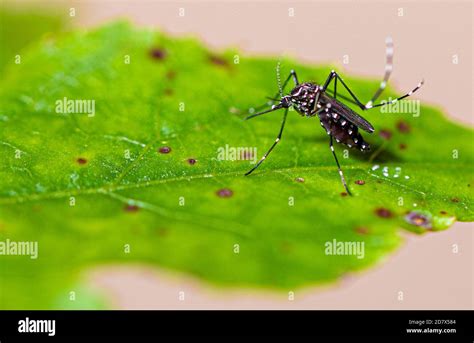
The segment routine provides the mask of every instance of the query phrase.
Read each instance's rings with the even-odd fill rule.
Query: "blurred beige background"
[[[384,70],[385,54],[384,41],[386,36],[392,36],[395,46],[394,69],[390,83],[401,91],[411,90],[423,76],[426,82],[424,88],[415,95],[423,101],[442,107],[453,120],[470,125],[474,125],[472,87],[472,28],[473,6],[471,1],[295,1],[119,1],[103,0],[97,1],[46,2],[54,6],[76,7],[76,17],[68,19],[73,26],[92,27],[117,18],[130,18],[136,25],[160,28],[176,36],[189,35],[197,36],[209,46],[218,49],[237,47],[250,55],[274,55],[287,54],[312,63],[337,63],[345,68],[345,73],[381,78]],[[457,223],[450,230],[421,236],[400,232],[406,243],[377,266],[332,285],[295,291],[295,301],[288,301],[288,294],[246,289],[219,289],[188,276],[144,266],[105,266],[86,274],[87,281],[104,294],[114,308],[163,308],[170,309],[201,308],[246,308],[363,309],[473,309],[473,249],[473,223]],[[349,55],[349,64],[343,64],[343,55]],[[459,253],[453,253],[453,244],[459,245]],[[184,8],[185,16],[179,17],[179,8]],[[183,290],[185,295],[184,302],[178,299]],[[403,292],[403,301],[398,300],[399,291]]]

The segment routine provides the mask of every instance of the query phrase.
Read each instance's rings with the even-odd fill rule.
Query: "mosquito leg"
[[[370,100],[365,106],[366,108],[370,108],[372,105],[381,94],[385,88],[390,77],[391,73],[393,69],[393,52],[394,50],[393,45],[393,41],[391,37],[387,37],[386,40],[386,55],[385,72],[384,77],[380,84],[379,88],[374,95]]]
[[[298,86],[299,84],[298,78],[296,73],[293,69],[292,71],[291,69],[290,74],[292,76],[295,86]],[[284,90],[284,87],[283,88]]]
[[[342,79],[335,71],[331,71],[323,87],[323,91],[328,87],[333,78],[335,80],[339,79],[354,100],[349,102],[357,104],[362,110],[367,110],[372,108],[390,104],[394,103],[407,97],[411,95],[419,89],[423,84],[422,80],[414,89],[403,96],[388,102],[383,102],[373,106],[373,104],[376,100],[381,94],[385,88],[390,77],[391,73],[393,69],[393,42],[391,38],[387,36],[386,43],[386,61],[384,78],[380,84],[379,89],[375,93],[371,100],[369,100],[365,106],[362,103],[349,88]],[[341,98],[346,99],[342,95]]]
[[[351,194],[351,192],[349,190],[347,185],[341,168],[337,157],[334,149],[333,142],[333,138],[334,137],[330,136],[330,143],[329,145],[332,153],[336,162],[338,169],[339,174],[341,179],[341,181],[346,191],[350,196]]]
[[[325,91],[330,82],[334,79],[337,78],[355,101],[358,106],[363,110],[367,110],[372,108],[391,104],[410,96],[419,89],[423,85],[424,81],[422,80],[414,89],[402,96],[391,101],[379,103],[379,104],[367,106],[363,105],[359,99],[356,96],[350,89],[339,75],[333,70],[328,77],[323,87],[323,91]]]
[[[247,112],[250,114],[252,114],[261,110],[269,106],[272,106],[277,100],[280,94],[279,90],[273,97],[269,99],[266,103],[259,106],[250,108]],[[290,79],[293,79],[295,86],[299,85],[299,83],[297,75],[295,71],[291,69],[290,73],[282,85],[282,90],[284,90],[288,83]]]
[[[270,148],[258,162],[253,168],[246,173],[245,174],[246,176],[250,174],[256,169],[260,166],[260,165],[267,157],[274,148],[279,142],[282,136],[288,112],[288,108],[286,108],[285,111],[279,133],[275,141]]]
[[[365,110],[366,108],[345,83],[341,77],[333,70],[332,70],[329,75],[323,87],[322,91],[325,92],[328,87],[330,83],[333,79],[338,79],[344,87],[349,93],[356,103],[361,109]]]
[[[255,113],[250,115],[243,119],[246,120],[256,117],[257,116],[258,116],[275,111],[284,107],[280,104],[276,104],[278,105],[272,105],[272,107],[270,109]]]
[[[384,106],[385,105],[389,105],[401,100],[412,95],[414,93],[420,88],[421,88],[424,83],[424,80],[421,80],[420,82],[414,89],[402,96],[393,100],[385,102],[385,101],[375,105],[370,104],[370,108],[369,105],[369,103],[366,107],[366,109],[370,109],[376,107]]]

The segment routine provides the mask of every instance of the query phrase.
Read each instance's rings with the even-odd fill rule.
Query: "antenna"
[[[277,81],[279,91],[280,95],[280,97],[283,97],[283,91],[282,87],[281,82],[280,72],[281,58],[280,58],[277,63],[276,69]]]

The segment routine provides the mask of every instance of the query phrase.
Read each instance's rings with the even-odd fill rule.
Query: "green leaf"
[[[335,146],[353,196],[341,196],[343,190],[326,135],[315,118],[309,119],[290,112],[281,142],[252,176],[242,176],[252,165],[249,160],[218,160],[219,147],[257,147],[259,158],[274,141],[280,127],[282,110],[244,122],[241,110],[260,104],[276,92],[275,58],[252,58],[233,51],[211,52],[194,39],[173,39],[161,33],[134,29],[125,23],[118,23],[90,32],[77,32],[42,41],[26,51],[21,65],[9,68],[1,85],[0,129],[0,233],[3,241],[39,241],[38,259],[22,256],[1,256],[1,308],[68,308],[65,300],[91,266],[109,263],[143,263],[186,272],[219,285],[263,287],[284,290],[338,280],[342,275],[372,266],[400,245],[399,227],[418,233],[445,229],[456,220],[473,221],[472,167],[474,160],[473,131],[447,120],[437,108],[422,105],[419,118],[408,114],[383,114],[376,109],[363,113],[377,131],[363,136],[374,148],[368,155],[351,150],[348,158],[343,158],[345,147]],[[301,80],[324,81],[333,66],[308,66],[285,58],[282,63],[282,78],[293,67]],[[66,98],[95,100],[95,115],[56,113],[57,101]],[[327,255],[326,246],[333,242],[364,242],[364,255]],[[365,80],[344,75],[345,80],[362,100],[369,99],[378,86],[379,80]],[[383,96],[395,98],[396,92],[389,88]],[[164,146],[172,149],[167,153],[160,153]],[[77,291],[79,299],[89,293]],[[81,300],[85,305],[98,302]]]
[[[13,9],[3,2],[0,5],[0,70],[1,73],[7,64],[15,63],[17,55],[21,57],[22,49],[39,38],[60,30],[64,25],[62,18],[55,10],[50,9],[47,11],[38,8],[26,10]]]

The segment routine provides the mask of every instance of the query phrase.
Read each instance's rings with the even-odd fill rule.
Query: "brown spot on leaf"
[[[240,159],[241,158],[243,160],[249,160],[253,159],[254,155],[253,155],[252,151],[243,150],[241,153]]]
[[[219,56],[215,55],[210,55],[209,57],[209,61],[214,64],[217,65],[225,67],[228,67],[229,65],[229,64],[226,60]]]
[[[356,233],[363,235],[365,235],[369,233],[369,229],[366,227],[358,227],[355,229]]]
[[[128,212],[137,212],[139,209],[140,208],[136,205],[131,204],[127,204],[124,208],[125,211]]]
[[[407,147],[407,145],[403,143],[400,143],[399,146],[400,151],[401,150],[405,150]]]
[[[409,125],[409,124],[404,121],[401,120],[397,122],[396,126],[398,130],[402,133],[408,133],[412,130],[411,129]]]
[[[196,164],[197,160],[193,158],[190,158],[187,160],[188,164],[192,165]]]
[[[452,202],[457,203],[459,202],[459,199],[457,197],[453,197],[451,200]]]
[[[176,76],[176,72],[173,70],[169,70],[166,74],[166,78],[169,80],[171,80],[175,78]]]
[[[167,146],[162,146],[164,147],[160,147],[158,150],[159,152],[163,154],[167,154],[171,152],[171,148]]]
[[[426,228],[426,229],[430,229],[431,227],[431,222],[429,218],[425,215],[419,212],[411,211],[413,212],[408,213],[405,217],[406,222],[413,225]]]
[[[342,192],[339,194],[343,197],[345,197],[349,194],[346,192]]]
[[[86,161],[88,160],[82,157],[78,157],[80,158],[77,158],[76,162],[81,165],[83,165],[87,164],[88,161]]]
[[[152,48],[149,53],[152,58],[158,60],[163,60],[166,58],[166,54],[167,55],[165,50],[161,48],[155,48],[157,47],[153,48]]]
[[[379,133],[380,137],[386,140],[389,140],[392,136],[392,132],[390,130],[386,129],[382,129]]]
[[[305,179],[301,177],[297,177],[296,179],[295,177],[295,181],[300,183],[304,183],[305,181]]]
[[[289,242],[285,241],[283,241],[280,245],[280,250],[284,253],[286,254],[291,252],[293,247],[292,246]]]
[[[443,210],[444,211],[440,211],[440,214],[445,215],[447,214],[447,212]]]
[[[364,185],[365,183],[365,181],[363,180],[357,180],[356,179],[355,184],[360,185]]]
[[[168,234],[168,230],[165,228],[158,228],[157,231],[158,236],[163,237],[167,236]]]
[[[168,88],[164,89],[164,94],[168,96],[174,95],[172,94],[174,93],[172,89]]]
[[[380,217],[383,218],[390,218],[394,215],[393,214],[389,209],[383,208],[378,208],[375,210],[375,214]]]
[[[233,193],[233,191],[229,189],[225,188],[221,189],[216,192],[217,196],[221,197],[222,198],[227,198],[232,197]]]

